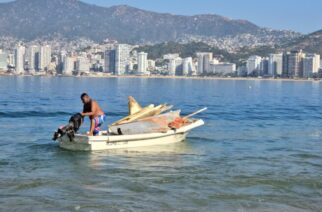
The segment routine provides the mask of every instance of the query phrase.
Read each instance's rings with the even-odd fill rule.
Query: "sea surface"
[[[0,77],[0,211],[293,211],[322,211],[322,83],[309,82],[241,80],[218,80],[107,78],[13,77]],[[82,92],[87,92],[100,103],[107,114],[109,123],[127,114],[127,96],[132,95],[143,105],[165,103],[171,103],[185,115],[206,106],[209,110],[197,116],[205,120],[206,125],[193,131],[184,142],[169,146],[111,151],[87,152],[72,152],[60,149],[57,144],[51,140],[53,133],[58,127],[66,123],[72,114],[81,111],[82,105],[79,97]],[[81,130],[86,131],[88,127],[88,121]]]

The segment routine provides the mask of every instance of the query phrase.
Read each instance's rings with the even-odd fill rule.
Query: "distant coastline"
[[[250,80],[257,81],[282,81],[303,82],[321,82],[321,80],[312,78],[306,79],[301,78],[297,79],[287,78],[277,78],[247,77],[231,77],[209,76],[171,76],[155,75],[151,75],[147,76],[147,75],[142,76],[138,75],[113,75],[101,73],[97,74],[83,75],[79,76],[71,75],[53,75],[49,74],[29,75],[28,74],[22,75],[17,75],[9,73],[6,73],[0,72],[0,77],[4,77],[8,76],[15,77],[63,77],[84,78],[131,78],[152,79],[177,79],[198,80],[233,80],[246,81]]]

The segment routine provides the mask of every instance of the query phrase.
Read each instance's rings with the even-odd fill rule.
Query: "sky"
[[[246,19],[262,27],[266,27],[276,29],[286,29],[304,33],[310,33],[322,29],[322,0],[81,0],[85,2],[102,6],[110,6],[124,4],[140,8],[157,12],[161,12],[184,15],[206,14],[216,14],[235,19]],[[0,2],[6,2],[9,0],[0,0]]]

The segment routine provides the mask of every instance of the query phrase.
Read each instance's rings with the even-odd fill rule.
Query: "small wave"
[[[198,140],[198,141],[202,140],[204,142],[214,142],[214,139],[207,138],[205,137],[200,137],[192,136],[187,138],[190,140],[190,139],[193,140]]]
[[[66,116],[74,114],[72,113],[64,112],[60,111],[56,112],[52,112],[36,111],[17,111],[3,112],[4,111],[0,112],[0,117],[14,118],[18,118],[35,117],[49,117]]]

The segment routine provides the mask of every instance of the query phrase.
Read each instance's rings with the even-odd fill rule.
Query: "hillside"
[[[138,51],[142,51],[147,52],[150,59],[154,59],[161,58],[164,54],[173,53],[179,53],[181,57],[188,57],[195,56],[196,52],[213,52],[214,56],[222,61],[235,63],[239,65],[243,64],[246,59],[252,55],[267,56],[268,54],[276,51],[275,47],[266,46],[262,46],[254,48],[246,48],[246,47],[239,49],[239,52],[231,53],[227,51],[213,47],[201,42],[193,42],[185,44],[182,44],[174,42],[167,42],[163,43],[154,45],[148,45],[142,46],[136,49]]]
[[[242,34],[262,35],[263,33],[268,36],[283,37],[289,36],[290,31],[285,31],[269,30],[261,28],[250,22],[245,20],[232,20],[221,16],[208,14],[204,15],[187,16],[167,14],[152,12],[139,9],[123,5],[119,6],[115,6],[107,8],[88,4],[77,0],[17,0],[13,2],[0,4],[0,36],[10,36],[20,39],[31,40],[39,38],[60,36],[64,38],[72,39],[82,37],[91,39],[95,41],[101,41],[107,38],[111,39],[115,39],[121,42],[138,43],[173,41],[183,37],[200,36],[222,37],[229,36],[234,36]]]
[[[322,30],[318,31],[308,35],[300,37],[301,38],[296,39],[290,43],[284,46],[283,47],[288,50],[299,49],[301,49],[305,51],[305,52],[314,53],[318,53],[322,55]]]

